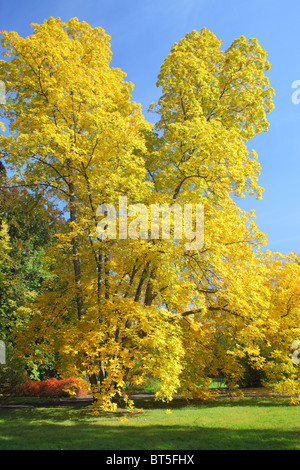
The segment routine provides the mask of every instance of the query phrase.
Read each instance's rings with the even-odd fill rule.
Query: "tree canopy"
[[[114,409],[121,394],[130,403],[125,384],[142,384],[149,375],[159,379],[157,398],[169,401],[175,391],[187,397],[208,397],[211,378],[221,374],[232,389],[241,381],[248,369],[262,371],[265,382],[283,389],[296,390],[299,371],[291,359],[291,343],[299,338],[299,259],[294,252],[286,256],[266,250],[267,237],[256,225],[254,211],[247,212],[240,209],[236,201],[246,195],[262,197],[263,189],[258,184],[260,169],[257,152],[248,149],[248,141],[256,134],[268,130],[267,114],[273,109],[273,91],[266,74],[270,67],[266,52],[256,39],[236,38],[226,50],[221,50],[222,43],[210,30],[192,31],[174,45],[161,67],[157,83],[161,90],[160,99],[149,108],[157,114],[157,124],[151,125],[142,114],[141,106],[132,100],[133,86],[120,69],[111,66],[110,38],[101,27],[94,28],[74,18],[65,23],[59,18],[52,18],[34,26],[33,34],[23,39],[15,32],[2,32],[6,59],[0,62],[0,79],[5,83],[8,96],[0,115],[9,122],[9,135],[0,136],[1,154],[10,173],[6,184],[29,188],[64,210],[65,222],[55,227],[55,239],[45,252],[51,270],[37,296],[20,306],[17,312],[22,321],[16,330],[15,341],[20,353],[30,358],[42,360],[43,354],[56,352],[56,369],[61,376],[88,374],[96,407]],[[121,196],[141,212],[143,206],[204,205],[204,244],[195,250],[187,249],[186,238],[142,237],[137,228],[135,237],[121,236],[122,211],[117,212],[118,229],[114,239],[100,237],[97,231],[100,220],[97,208],[105,203],[117,208]],[[0,248],[6,257],[9,241],[4,223],[1,234]],[[138,225],[133,213],[128,213],[128,220]],[[171,216],[170,224],[173,235],[177,229]]]

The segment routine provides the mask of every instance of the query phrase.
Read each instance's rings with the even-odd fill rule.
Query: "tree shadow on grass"
[[[193,409],[199,408],[204,409],[220,406],[231,407],[247,405],[264,406],[268,408],[286,406],[288,401],[284,400],[235,399],[231,401],[219,400],[207,402],[193,401],[189,403],[180,399],[174,400],[170,403],[162,403],[149,399],[137,400],[136,405],[144,408],[145,415],[135,413],[128,415],[128,422],[120,422],[117,418],[126,416],[127,410],[120,409],[114,413],[101,411],[96,419],[89,414],[91,408],[88,403],[64,404],[64,406],[21,409],[1,409],[0,414],[0,449],[56,450],[60,449],[69,450],[217,450],[300,450],[300,428],[295,430],[265,429],[246,429],[236,428],[230,424],[226,424],[214,427],[211,422],[205,422],[206,414],[201,415],[194,421]],[[148,411],[167,408],[175,410],[186,408],[191,410],[191,423],[160,424],[152,423],[148,419]],[[296,414],[299,408],[294,408]]]
[[[38,415],[35,422],[19,425],[14,421],[5,431],[5,435],[2,440],[0,433],[0,449],[29,450],[123,450],[236,450],[300,450],[299,435],[292,431],[265,430],[257,429],[245,430],[217,427],[199,426],[172,426],[155,425],[135,426],[132,422],[130,426],[123,426],[123,423],[106,426],[94,424],[78,423],[67,424],[56,419],[54,423],[47,422],[44,415],[40,423]]]
[[[225,397],[205,400],[197,399],[186,400],[180,397],[176,397],[170,402],[165,402],[157,400],[152,396],[147,397],[138,397],[134,398],[134,407],[137,409],[141,408],[146,410],[165,409],[182,409],[192,407],[205,409],[206,408],[213,408],[222,406],[229,407],[273,407],[283,407],[288,405],[290,399],[286,397],[281,397],[277,398],[273,397],[246,397],[242,398],[238,397]],[[13,401],[0,399],[0,410],[6,408],[11,409],[41,408],[58,408],[74,410],[86,410],[91,408],[92,400],[51,400],[25,400]],[[116,413],[107,412],[105,416],[116,416]],[[122,413],[127,410],[119,407],[118,412]]]
[[[289,403],[290,398],[280,398],[264,397],[258,398],[248,397],[240,398],[234,397],[230,398],[219,398],[206,400],[196,399],[187,400],[179,398],[175,398],[170,402],[162,402],[156,401],[151,397],[149,398],[136,398],[134,401],[136,408],[153,409],[178,409],[190,407],[201,408],[213,408],[222,406],[229,407],[269,407],[286,407]]]

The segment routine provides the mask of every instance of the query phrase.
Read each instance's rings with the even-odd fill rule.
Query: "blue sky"
[[[249,142],[249,149],[253,148],[258,152],[262,170],[260,183],[266,190],[261,201],[249,198],[238,201],[243,209],[256,209],[256,221],[260,229],[268,234],[268,248],[286,254],[292,251],[300,254],[300,104],[292,103],[293,82],[300,79],[299,47],[300,43],[300,0],[287,1],[279,0],[171,0],[46,0],[42,1],[32,0],[0,0],[0,30],[14,30],[24,37],[33,32],[30,23],[35,22],[40,23],[51,16],[60,17],[65,20],[75,17],[88,22],[92,26],[102,26],[110,36],[113,55],[113,66],[119,67],[127,73],[127,78],[135,84],[133,98],[142,104],[144,113],[149,120],[154,121],[154,115],[147,115],[147,110],[150,103],[159,98],[159,91],[156,87],[156,80],[162,63],[169,52],[172,45],[194,29],[199,30],[204,26],[216,34],[223,42],[223,49],[227,48],[236,37],[244,34],[247,38],[256,37],[269,54],[268,58],[273,67],[267,74],[276,93],[275,102],[275,110],[269,115],[270,127],[269,132],[258,135]]]

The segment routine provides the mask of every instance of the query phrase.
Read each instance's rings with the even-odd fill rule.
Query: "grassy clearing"
[[[286,399],[271,399],[245,398],[232,400],[220,399],[203,403],[198,402],[188,403],[176,399],[170,404],[159,404],[150,399],[137,400],[136,407],[143,407],[144,412],[131,414],[124,410],[111,413],[102,412],[96,417],[89,415],[89,405],[85,403],[71,404],[63,404],[47,407],[15,409],[0,409],[0,449],[63,450],[145,450],[220,450],[224,449],[243,450],[300,450],[300,407],[291,407]],[[119,420],[127,417],[126,421]]]

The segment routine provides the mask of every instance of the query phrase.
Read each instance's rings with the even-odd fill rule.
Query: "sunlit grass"
[[[300,407],[289,406],[288,399],[261,399],[257,398],[231,399],[217,399],[213,401],[187,403],[176,398],[172,403],[160,404],[150,399],[136,401],[137,408],[143,407],[143,412],[120,410],[114,413],[102,412],[97,417],[90,414],[89,405],[85,403],[76,405],[72,404],[49,407],[0,410],[0,449],[72,449],[139,450],[144,449],[148,450],[243,449],[259,449],[272,450],[279,449],[300,450]],[[126,420],[119,419],[126,416]]]

